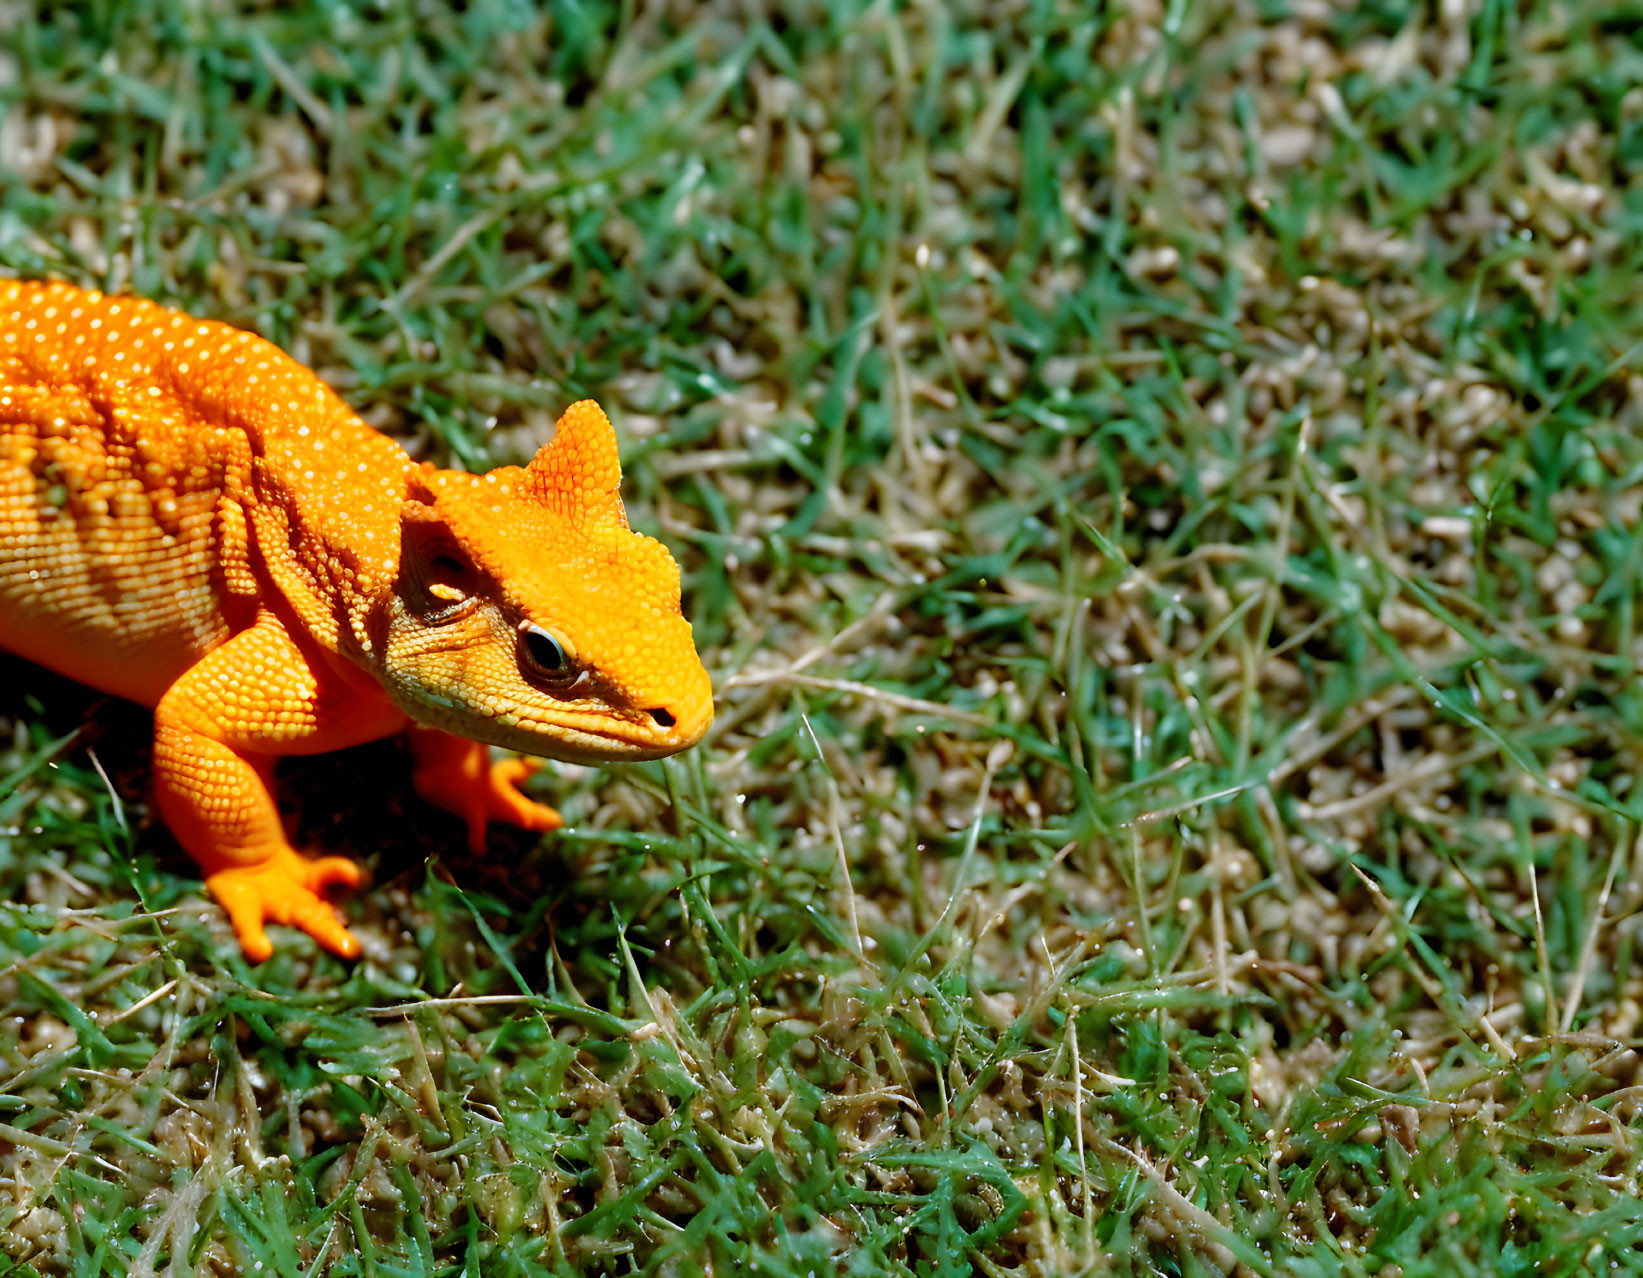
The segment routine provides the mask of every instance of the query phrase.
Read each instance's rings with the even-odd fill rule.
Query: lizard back
[[[152,704],[185,669],[254,619],[259,607],[292,608],[312,636],[334,652],[366,603],[390,586],[398,565],[398,515],[406,458],[396,444],[366,426],[317,377],[259,337],[128,297],[112,298],[58,284],[0,282],[0,647],[118,696]]]

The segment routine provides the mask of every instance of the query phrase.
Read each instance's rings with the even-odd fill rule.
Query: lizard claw
[[[206,876],[207,887],[226,910],[247,958],[255,964],[266,960],[274,950],[263,925],[270,922],[299,928],[332,953],[348,960],[359,956],[361,943],[348,931],[322,894],[333,887],[356,888],[363,878],[358,866],[343,857],[328,857],[310,860],[285,847],[257,864],[231,867]]]

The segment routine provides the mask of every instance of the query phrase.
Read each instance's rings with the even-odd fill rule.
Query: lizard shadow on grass
[[[426,803],[412,788],[410,754],[400,739],[392,738],[340,751],[282,759],[277,769],[276,798],[293,844],[308,853],[348,856],[370,869],[374,885],[419,872],[426,861],[438,853],[449,877],[463,886],[515,905],[535,900],[551,888],[555,855],[530,856],[541,836],[495,824],[489,830],[485,855],[471,854],[461,820]],[[78,734],[61,748],[63,759],[85,764],[92,749],[138,830],[137,847],[154,855],[161,870],[196,879],[199,871],[159,819],[152,802],[152,712],[141,706],[104,694],[17,657],[0,652],[0,741],[18,720],[37,725],[48,741]]]

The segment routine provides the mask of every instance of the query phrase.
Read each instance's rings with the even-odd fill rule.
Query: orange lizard
[[[653,759],[690,747],[712,722],[711,689],[680,607],[680,570],[663,545],[629,530],[618,491],[620,472],[613,428],[592,400],[571,405],[531,464],[477,476],[412,463],[396,443],[368,427],[314,374],[259,337],[142,301],[52,284],[0,281],[0,648],[155,710],[154,775],[159,810],[227,912],[248,958],[259,962],[273,953],[265,923],[295,925],[344,958],[361,949],[324,897],[332,886],[357,887],[361,872],[345,857],[305,858],[287,843],[269,787],[275,757],[335,750],[410,729],[416,787],[427,799],[464,817],[476,849],[490,820],[546,832],[563,819],[515,788],[534,766],[517,758],[492,764],[486,746],[574,761]]]

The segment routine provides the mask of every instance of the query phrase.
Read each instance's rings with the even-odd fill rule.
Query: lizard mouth
[[[504,713],[493,716],[475,715],[452,707],[435,709],[425,700],[402,706],[416,721],[501,748],[560,761],[591,764],[658,759],[682,751],[700,740],[713,718],[711,701],[682,711],[662,707],[636,711],[618,711],[604,705],[555,707],[551,713],[538,715]]]
[[[562,716],[549,725],[498,722],[508,739],[496,743],[529,754],[570,762],[638,761],[661,758],[683,750],[700,738],[712,716],[696,716],[693,722],[674,721],[666,725],[650,716],[656,712],[643,712],[644,720],[598,711],[590,711]]]

